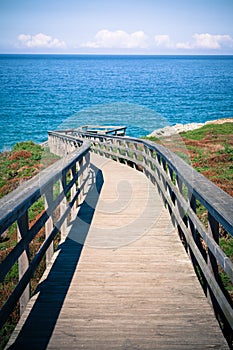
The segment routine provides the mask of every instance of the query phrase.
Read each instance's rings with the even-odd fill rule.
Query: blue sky
[[[106,0],[0,0],[0,53],[66,53],[117,54],[233,54],[233,0],[120,0],[114,1]]]

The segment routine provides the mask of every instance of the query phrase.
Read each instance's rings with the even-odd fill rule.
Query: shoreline
[[[229,122],[229,123],[233,123],[233,118],[220,118],[222,119],[211,120],[213,121],[208,121],[204,123],[196,123],[180,124],[176,124],[172,126],[167,126],[163,128],[156,129],[151,133],[146,136],[147,137],[168,137],[176,134],[180,134],[181,132],[185,132],[194,130],[202,127],[206,125],[215,124],[223,124]]]

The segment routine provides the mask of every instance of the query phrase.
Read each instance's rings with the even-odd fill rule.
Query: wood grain
[[[169,216],[155,188],[144,175],[126,166],[91,154],[92,166],[88,193],[85,201],[80,207],[77,217],[69,228],[66,239],[62,243],[53,258],[53,262],[43,277],[36,294],[29,303],[8,345],[15,349],[151,349],[229,349],[207,301],[176,231],[172,227]],[[97,172],[100,166],[103,172]]]

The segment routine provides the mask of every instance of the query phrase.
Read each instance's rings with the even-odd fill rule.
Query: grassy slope
[[[52,154],[38,145],[30,141],[26,142],[18,143],[13,147],[12,151],[0,153],[0,198],[12,191],[22,183],[39,173],[45,167],[50,165],[56,161],[58,157]],[[17,239],[16,222],[0,237],[0,262],[6,257],[16,244]],[[18,278],[18,266],[16,262],[5,278],[3,283],[0,284],[0,307],[2,306],[10,294],[17,282]],[[14,311],[5,325],[0,332],[0,349],[2,349],[6,343],[19,318],[19,308],[17,307]],[[29,217],[30,225],[40,216],[44,209],[44,201],[42,197],[29,209]],[[34,239],[30,246],[30,256],[33,257],[44,239],[44,230],[42,229]],[[35,290],[37,284],[44,269],[44,263],[43,261],[35,274],[31,286],[31,291]]]
[[[181,133],[179,137],[173,136],[159,139],[154,137],[148,138],[149,140],[161,143],[176,153],[192,165],[196,170],[200,172],[233,197],[233,123],[225,123],[223,124],[208,124],[196,130]]]
[[[48,166],[58,159],[58,157],[48,152],[48,150],[44,149],[39,145],[32,142],[32,141],[28,141],[15,144],[12,151],[0,153],[0,198],[16,188],[21,183],[33,177],[34,176],[47,166]]]
[[[181,134],[182,137],[188,150],[192,166],[233,197],[233,123],[225,123],[223,124],[210,124],[198,129]]]

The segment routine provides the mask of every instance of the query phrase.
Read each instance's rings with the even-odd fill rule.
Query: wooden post
[[[75,196],[77,191],[76,184],[75,182],[74,184],[71,188],[71,197],[70,201],[72,201]],[[71,209],[71,220],[74,220],[75,218],[77,213],[76,212],[76,203],[74,203]],[[74,165],[70,170],[71,181],[75,176],[76,174],[76,165]]]
[[[66,173],[64,173],[63,175],[62,173],[62,178],[60,180],[60,191],[61,193],[64,192],[64,196],[60,204],[60,217],[65,213],[67,206],[67,199],[65,194],[66,184]],[[61,233],[61,239],[64,239],[66,237],[67,225],[67,219],[66,217],[60,229]]]
[[[79,170],[78,185],[80,189],[83,183],[84,174],[83,173],[83,157],[79,162]],[[84,186],[83,188],[79,195],[79,204],[81,204],[83,200],[84,194],[84,190],[85,192]]]
[[[51,186],[47,192],[45,194],[45,210],[49,211],[53,203],[53,187]],[[49,217],[45,225],[45,235],[46,239],[48,238],[51,233],[53,229],[53,212],[52,212]],[[54,246],[53,242],[52,242],[46,252],[46,266],[48,266],[49,262],[50,262],[54,252]]]
[[[171,186],[170,186],[168,182],[167,185],[167,191],[174,206],[175,206],[176,202],[176,197],[173,191]],[[169,206],[169,208],[168,208],[170,213],[171,219],[174,226],[176,225],[176,220],[173,213],[173,208]],[[172,183],[173,181],[173,175],[174,173],[171,167],[168,164],[168,174],[171,181]]]
[[[176,205],[178,209],[180,218],[180,221],[183,221],[187,226],[187,221],[186,219],[185,212],[182,205],[180,203],[178,199],[176,199]],[[178,231],[182,242],[187,252],[187,241],[183,232],[180,226],[179,221],[178,224]],[[176,185],[181,195],[182,197],[183,195],[183,185],[182,181],[178,175],[176,175]]]
[[[196,199],[192,193],[190,191],[188,197],[189,198],[190,206],[195,213],[196,213]],[[193,223],[190,219],[190,217],[188,221],[189,223],[189,227],[192,235],[195,241],[196,241],[196,229]]]
[[[196,213],[196,199],[192,192],[190,190],[188,194],[189,202],[190,206],[192,210]],[[197,238],[196,232],[196,228],[189,216],[188,219],[188,226],[191,234],[196,244],[196,236]],[[195,268],[197,264],[197,263],[196,259],[189,246],[188,247],[188,253],[191,258],[192,262],[194,266]]]
[[[28,225],[28,211],[26,211],[17,221],[17,236],[18,242],[25,236],[27,235],[29,230]],[[30,260],[29,247],[28,245],[18,260],[18,270],[19,280],[20,280],[28,268],[29,266]],[[23,313],[30,298],[30,282],[29,282],[24,291],[20,299],[20,316]]]
[[[161,158],[159,154],[157,153],[156,152],[155,162],[154,160],[155,168],[155,172],[156,172],[159,183],[161,183],[162,179],[161,181],[161,165],[160,167]],[[157,189],[159,193],[162,197],[165,204],[165,200],[162,190],[161,192],[161,187],[157,182]]]
[[[163,177],[164,172],[166,175],[166,162],[163,157],[161,160],[160,166],[162,167],[160,167],[161,171],[161,177],[163,185],[163,187],[166,193],[167,191],[168,193],[168,185],[166,180],[164,176]],[[167,207],[168,205],[168,204],[166,199],[164,196],[164,200],[166,204]]]
[[[218,245],[219,243],[219,224],[217,220],[208,212],[208,234],[215,240]],[[208,250],[207,259],[207,263],[212,273],[215,277],[216,280],[219,284],[220,279],[217,261],[215,257],[209,249]],[[215,302],[214,302],[210,288],[209,289],[207,285],[207,297],[213,306],[215,306]]]

